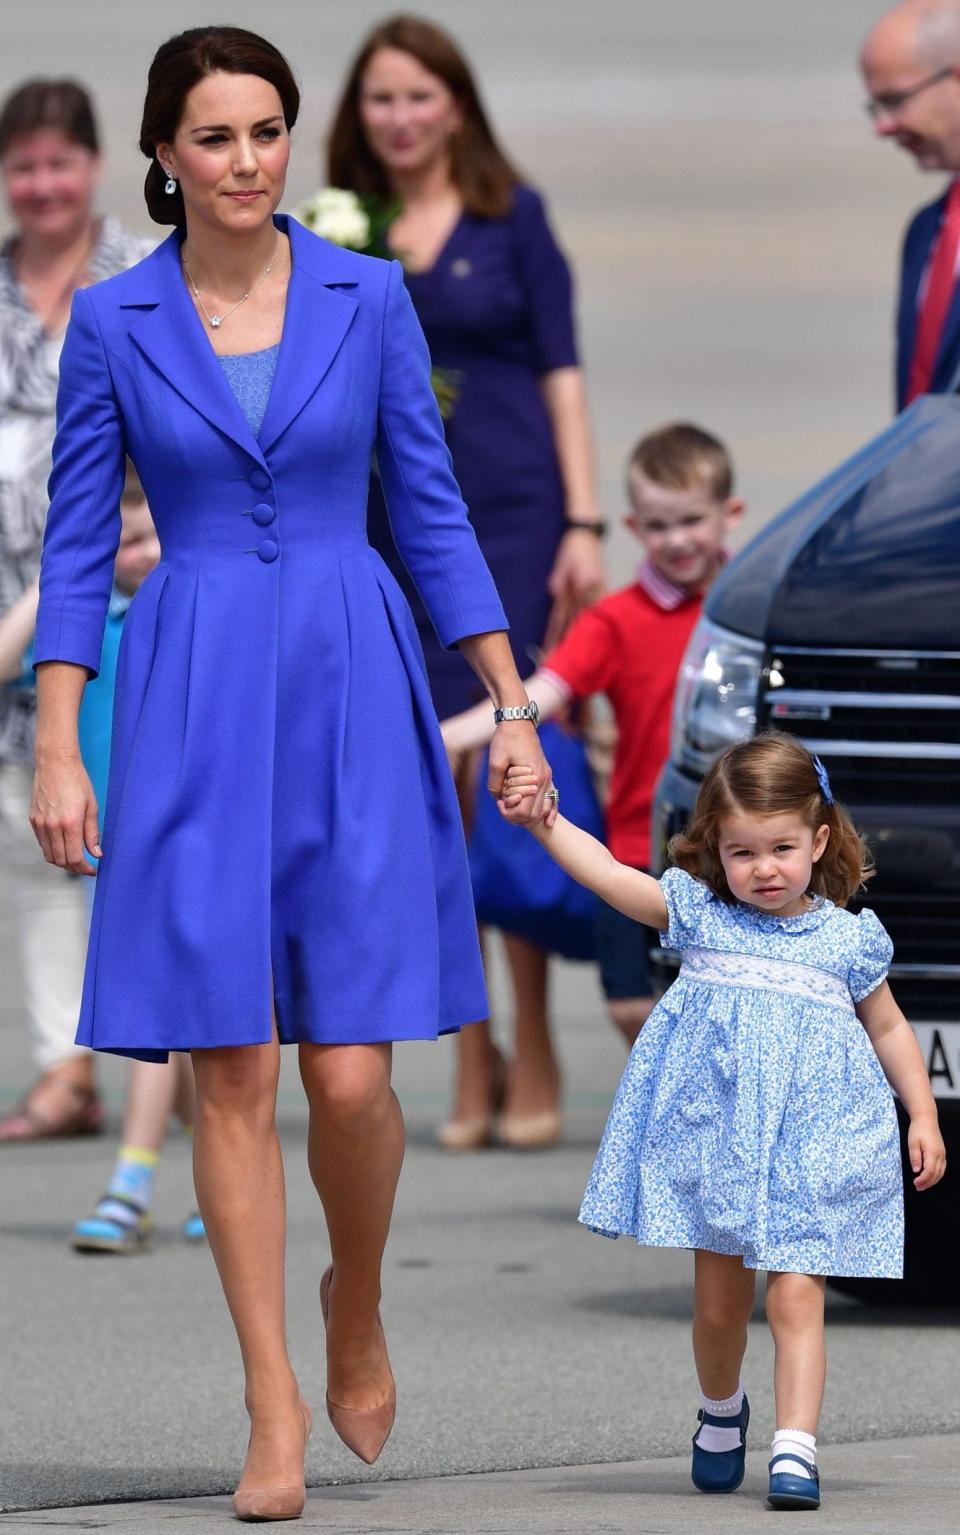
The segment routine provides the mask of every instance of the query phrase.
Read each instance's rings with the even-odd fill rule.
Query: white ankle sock
[[[719,1427],[712,1424],[701,1424],[696,1439],[698,1447],[704,1450],[714,1452],[726,1452],[740,1448],[740,1430],[738,1425],[729,1428]],[[738,1385],[737,1391],[727,1399],[711,1399],[701,1393],[701,1406],[705,1412],[712,1416],[736,1418],[741,1412],[744,1395],[742,1386]]]
[[[803,1431],[792,1429],[779,1429],[775,1432],[771,1445],[771,1455],[788,1454],[792,1457],[790,1461],[781,1461],[774,1469],[774,1473],[811,1477],[811,1467],[816,1464],[816,1441],[815,1437]]]

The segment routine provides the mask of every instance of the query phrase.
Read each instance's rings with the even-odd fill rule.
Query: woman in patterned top
[[[148,251],[150,242],[132,237],[112,219],[99,219],[93,211],[101,164],[97,128],[90,98],[72,81],[32,80],[20,86],[0,105],[0,176],[16,230],[0,251],[0,615],[12,607],[36,578],[46,512],[60,350],[74,292],[132,265]],[[39,1077],[20,1104],[0,1121],[0,1142],[98,1131],[101,1118],[89,1052],[74,1045],[86,941],[86,906],[80,880],[38,860],[27,816],[31,795],[35,694],[32,682],[0,688],[0,840],[7,890],[17,916],[27,1015]]]
[[[843,909],[870,871],[866,847],[832,794],[825,768],[795,738],[773,731],[728,748],[703,780],[689,832],[670,843],[675,864],[659,881],[617,862],[601,844],[551,812],[533,831],[568,873],[629,917],[660,930],[662,943],[682,956],[680,975],[651,1014],[627,1062],[579,1217],[601,1235],[631,1234],[645,1246],[690,1248],[695,1251],[694,1353],[702,1394],[691,1479],[704,1492],[732,1492],[743,1481],[749,1408],[739,1379],[758,1268],[767,1270],[767,1316],[774,1336],[777,1430],[773,1439],[768,1502],[773,1508],[817,1508],[820,1500],[815,1438],[825,1380],[824,1276],[899,1277],[902,1271],[903,1180],[892,1086],[909,1119],[908,1151],[916,1189],[927,1189],[942,1178],[946,1160],[932,1092],[919,1046],[886,981],[893,946],[875,914]],[[523,769],[510,769],[500,807],[509,819],[518,815],[528,790]]]

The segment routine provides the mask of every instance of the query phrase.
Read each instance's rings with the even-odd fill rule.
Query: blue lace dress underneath
[[[219,360],[229,384],[250,426],[254,436],[258,437],[269,399],[279,353],[279,343],[271,347],[248,353],[220,356]]]
[[[701,882],[674,868],[661,881],[670,921],[661,942],[681,955],[681,973],[651,1014],[634,1046],[613,1105],[580,1213],[581,1222],[604,1236],[633,1235],[642,1245],[704,1249],[741,1257],[745,1267],[810,1274],[897,1278],[902,1275],[903,1181],[894,1098],[854,1006],[884,981],[892,953],[890,939],[872,911],[854,915],[823,899],[798,916],[786,919],[720,900]]]

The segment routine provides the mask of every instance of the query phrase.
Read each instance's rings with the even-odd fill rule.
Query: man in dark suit
[[[921,170],[947,172],[952,179],[940,198],[917,211],[907,230],[903,246],[897,320],[896,404],[899,411],[921,393],[955,391],[960,383],[960,0],[904,0],[875,24],[865,40],[860,63],[869,95],[867,107],[879,136],[892,139],[914,158]]]

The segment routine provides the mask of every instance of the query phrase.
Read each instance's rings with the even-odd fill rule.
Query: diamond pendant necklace
[[[212,328],[219,328],[228,317],[248,299],[254,290],[270,275],[276,260],[280,244],[280,235],[278,231],[272,254],[262,273],[251,286],[232,307],[221,314],[211,315],[204,304],[195,280],[185,257],[182,253],[182,264],[200,310]]]

